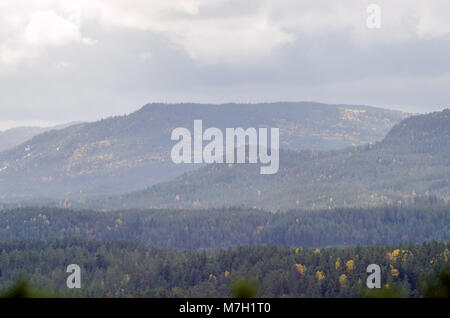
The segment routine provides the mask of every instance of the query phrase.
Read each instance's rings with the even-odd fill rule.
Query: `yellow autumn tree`
[[[325,278],[325,277],[324,273],[321,271],[317,271],[316,273],[316,277],[319,283],[320,282]]]
[[[396,261],[400,253],[400,250],[399,249],[395,249],[392,253],[388,253],[387,255],[390,260],[394,262]]]
[[[342,274],[341,276],[340,274],[339,280],[340,286],[343,287],[346,285],[347,276],[346,274]]]
[[[340,257],[338,257],[335,263],[335,266],[336,270],[340,268],[341,265],[341,261]]]
[[[349,270],[349,272],[354,270],[355,268],[355,264],[353,260],[350,260],[346,262],[346,267],[348,272]]]
[[[301,264],[295,264],[295,265],[297,272],[301,275],[299,276],[303,276],[306,270],[306,266]]]
[[[399,270],[395,268],[391,265],[390,264],[391,271],[391,275],[394,277],[398,277],[399,275]]]

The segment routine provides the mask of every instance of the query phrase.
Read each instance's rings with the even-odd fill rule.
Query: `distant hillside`
[[[205,128],[212,127],[224,128],[229,127],[280,127],[280,147],[293,150],[308,149],[338,149],[352,145],[358,145],[379,140],[388,132],[391,127],[405,117],[405,113],[363,106],[331,105],[306,102],[301,103],[234,104],[216,105],[190,104],[148,104],[138,111],[129,115],[110,118],[95,122],[72,126],[65,129],[46,132],[12,149],[0,153],[0,186],[1,200],[29,197],[44,197],[73,198],[96,195],[121,193],[133,191],[166,181],[194,168],[189,165],[174,165],[170,158],[170,151],[174,143],[169,138],[174,127],[186,127],[192,130],[194,119],[202,119]]]
[[[12,148],[25,142],[35,136],[44,132],[57,129],[62,129],[68,127],[72,125],[77,124],[76,122],[70,122],[72,123],[65,124],[49,127],[18,127],[9,129],[4,131],[0,131],[0,151],[3,151]]]
[[[280,153],[280,171],[274,175],[259,175],[259,165],[238,165],[215,164],[183,175],[170,182],[157,185],[142,191],[96,201],[87,202],[88,206],[98,208],[121,208],[125,207],[148,208],[152,207],[171,208],[195,208],[241,206],[256,207],[274,210],[294,208],[329,208],[351,206],[372,206],[395,203],[400,200],[412,200],[419,197],[432,200],[431,194],[444,198],[450,198],[450,110],[417,116],[406,119],[394,127],[383,141],[375,144],[325,152],[309,151],[294,152],[284,151]]]

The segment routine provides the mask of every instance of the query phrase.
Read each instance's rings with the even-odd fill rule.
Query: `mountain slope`
[[[299,207],[306,208],[357,206],[369,206],[389,204],[421,195],[427,198],[432,194],[445,198],[450,198],[450,110],[417,116],[406,119],[394,127],[382,142],[371,145],[348,148],[343,150],[326,152],[306,151],[297,152],[287,151],[280,152],[280,171],[274,175],[259,175],[259,165],[227,165],[221,164],[209,165],[199,170],[188,173],[170,182],[157,185],[142,191],[96,201],[88,202],[88,206],[99,208],[132,207],[143,208],[155,207],[176,208],[239,206],[259,207],[274,210]]]
[[[403,113],[363,106],[329,105],[306,102],[301,103],[239,104],[213,105],[191,104],[150,104],[129,115],[110,118],[95,122],[72,126],[62,130],[46,132],[12,149],[0,153],[0,187],[1,199],[5,200],[13,198],[38,197],[76,198],[93,195],[112,194],[133,191],[161,182],[169,180],[193,168],[191,165],[174,165],[170,158],[170,152],[174,142],[170,140],[171,131],[177,127],[193,128],[194,119],[202,119],[204,127],[216,127],[224,129],[228,127],[280,127],[280,147],[288,149],[334,149],[380,140],[392,126],[407,115]]]
[[[0,151],[3,151],[12,148],[25,142],[35,136],[42,133],[47,131],[54,130],[63,129],[72,125],[78,124],[74,122],[72,123],[65,124],[49,127],[32,127],[34,126],[26,127],[27,126],[13,128],[0,132]]]

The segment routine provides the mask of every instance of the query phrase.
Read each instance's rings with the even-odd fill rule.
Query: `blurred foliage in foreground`
[[[249,278],[241,278],[232,283],[231,290],[231,297],[238,298],[255,298],[259,296],[258,285],[257,280]]]
[[[31,287],[28,280],[23,278],[19,278],[11,286],[3,290],[0,290],[0,298],[40,298],[57,297],[56,294],[35,289]]]
[[[431,282],[430,282],[425,291],[425,297],[432,298],[450,298],[450,269],[447,269],[441,273],[437,279]]]

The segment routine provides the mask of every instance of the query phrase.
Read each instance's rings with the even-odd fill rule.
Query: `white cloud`
[[[448,17],[434,15],[432,12],[426,11],[421,17],[418,24],[416,29],[418,34],[420,38],[433,37],[433,38],[440,37],[446,37],[450,36],[450,18]],[[446,12],[450,12],[450,8],[448,8]]]
[[[337,31],[346,32],[357,46],[364,46],[382,44],[390,44],[427,38],[446,37],[450,35],[450,3],[446,0],[379,0],[375,1],[347,0],[283,0],[275,1],[263,0],[259,1],[213,0],[157,0],[150,1],[132,0],[48,0],[32,1],[2,0],[0,11],[0,27],[9,32],[0,32],[0,58],[5,62],[19,61],[27,57],[36,56],[43,47],[59,46],[71,43],[92,44],[93,40],[82,34],[80,30],[82,22],[87,20],[101,26],[108,32],[114,32],[118,29],[126,29],[147,31],[159,34],[170,41],[174,47],[182,49],[192,59],[199,63],[216,64],[248,63],[265,57],[274,51],[297,40],[299,36],[314,37]],[[382,28],[376,31],[368,30],[365,24],[367,5],[374,2],[382,7]]]
[[[63,16],[64,10],[57,12],[53,10],[53,6],[49,6],[47,1],[42,1],[42,8],[30,6],[30,8],[19,5],[9,2],[9,5],[4,4],[3,11],[0,13],[1,27],[9,31],[0,35],[0,62],[8,64],[15,64],[20,62],[25,59],[38,56],[41,51],[47,47],[56,46],[60,46],[68,44],[80,44],[89,45],[95,43],[95,40],[81,35],[80,30],[80,16],[72,12]]]
[[[207,64],[222,63],[237,63],[248,62],[257,57],[265,56],[277,48],[294,41],[295,37],[283,29],[271,20],[269,13],[262,6],[257,6],[245,14],[241,14],[238,9],[223,13],[221,9],[228,2],[223,0],[183,0],[143,2],[139,1],[98,1],[93,0],[86,2],[91,17],[98,20],[105,28],[125,28],[150,31],[161,34],[171,41],[174,46],[183,49],[191,59]]]
[[[314,37],[338,31],[347,32],[350,38],[359,46],[383,44],[394,44],[403,42],[450,35],[450,3],[446,0],[380,0],[376,1],[346,0],[307,0],[303,1],[291,0],[270,1],[180,0],[164,1],[112,0],[108,1],[90,0],[82,3],[88,13],[106,28],[122,27],[156,32],[166,37],[176,46],[181,48],[194,60],[200,63],[245,63],[257,58],[266,56],[275,50],[295,41],[300,36]],[[382,28],[376,31],[366,28],[367,6],[373,1],[382,7]]]
[[[408,41],[416,41],[421,39],[450,36],[450,2],[445,0],[363,0],[308,0],[304,1],[284,0],[270,3],[270,10],[276,17],[275,21],[278,25],[295,33],[310,37],[320,36],[337,32],[344,32],[359,46],[386,44],[401,44]],[[381,29],[373,30],[367,28],[366,21],[368,14],[366,10],[370,3],[378,4],[381,8]]]
[[[94,40],[87,38],[83,38],[79,31],[79,26],[72,22],[60,16],[53,11],[39,11],[30,13],[29,22],[26,26],[23,36],[23,40],[25,44],[38,46],[43,45],[63,45],[67,43],[76,43],[91,44]]]
[[[268,17],[263,14],[259,14],[249,18],[221,19],[216,19],[213,24],[209,21],[200,21],[181,30],[169,35],[173,42],[181,46],[193,60],[208,64],[222,63],[249,63],[253,59],[267,56],[274,50],[284,45],[291,43],[295,41],[295,36],[286,32],[279,27],[271,23]]]
[[[151,52],[141,52],[138,56],[140,60],[144,61],[148,61],[152,59],[152,55]]]
[[[63,60],[64,61],[60,61],[54,64],[54,66],[57,68],[55,69],[63,70],[71,67],[72,65],[72,64],[68,62]]]

